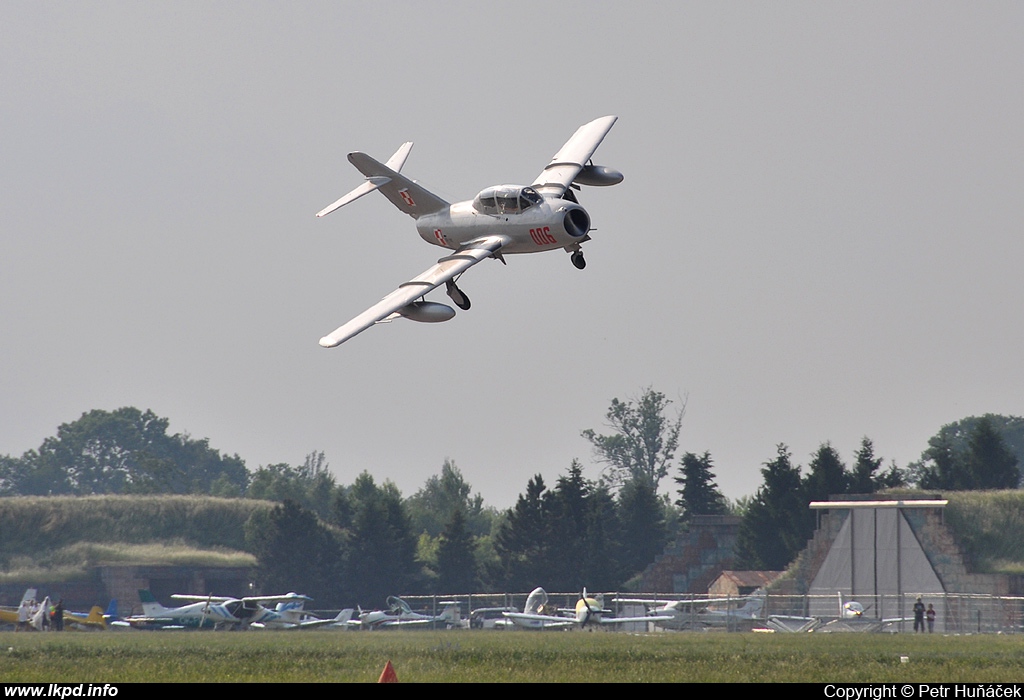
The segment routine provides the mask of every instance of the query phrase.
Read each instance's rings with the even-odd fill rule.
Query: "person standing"
[[[914,617],[914,632],[924,632],[925,624],[924,618],[925,616],[925,606],[922,601],[921,597],[918,597],[913,607]]]
[[[29,622],[31,618],[30,602],[27,600],[22,600],[21,604],[18,611],[18,621],[16,631],[25,631],[29,629]]]
[[[928,633],[932,633],[934,629],[934,625],[936,617],[936,612],[932,604],[930,602],[927,607],[926,613],[926,617]]]
[[[53,610],[52,618],[53,620],[53,629],[59,632],[64,630],[64,610],[63,599],[61,598]]]

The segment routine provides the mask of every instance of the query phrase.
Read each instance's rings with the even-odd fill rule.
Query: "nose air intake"
[[[590,229],[590,219],[588,214],[581,208],[573,208],[567,210],[564,215],[563,224],[566,231],[569,235],[576,238],[580,238],[587,235]]]

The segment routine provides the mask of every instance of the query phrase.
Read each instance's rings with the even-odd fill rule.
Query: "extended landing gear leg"
[[[446,293],[459,308],[465,311],[470,309],[471,303],[467,295],[459,288],[457,286],[454,281],[450,280],[446,282]]]
[[[586,262],[584,258],[582,250],[577,250],[576,252],[572,253],[571,258],[572,263],[576,268],[581,270],[586,267]]]

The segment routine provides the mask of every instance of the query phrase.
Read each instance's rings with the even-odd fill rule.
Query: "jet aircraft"
[[[400,173],[413,143],[404,143],[385,164],[361,152],[350,153],[347,158],[366,178],[365,182],[316,214],[320,218],[377,189],[397,208],[415,219],[418,233],[427,242],[453,251],[434,265],[319,341],[324,348],[336,347],[372,325],[402,317],[421,322],[440,322],[450,320],[456,313],[449,305],[424,300],[426,294],[442,284],[455,305],[464,310],[470,309],[470,298],[455,284],[461,273],[488,257],[505,263],[504,255],[563,250],[570,252],[573,265],[580,270],[586,265],[580,245],[590,239],[591,219],[573,192],[582,185],[609,186],[622,182],[622,174],[611,168],[594,164],[590,159],[618,117],[606,116],[582,125],[562,147],[531,185],[497,185],[482,190],[474,199],[451,204]]]

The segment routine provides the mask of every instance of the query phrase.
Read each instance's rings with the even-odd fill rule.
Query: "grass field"
[[[636,635],[603,631],[545,632],[440,631],[338,632],[127,632],[95,633],[0,633],[0,680],[7,682],[303,682],[376,681],[387,659],[392,661],[400,682],[994,682],[1024,681],[1024,637],[975,636],[832,634],[789,635],[702,633]]]

